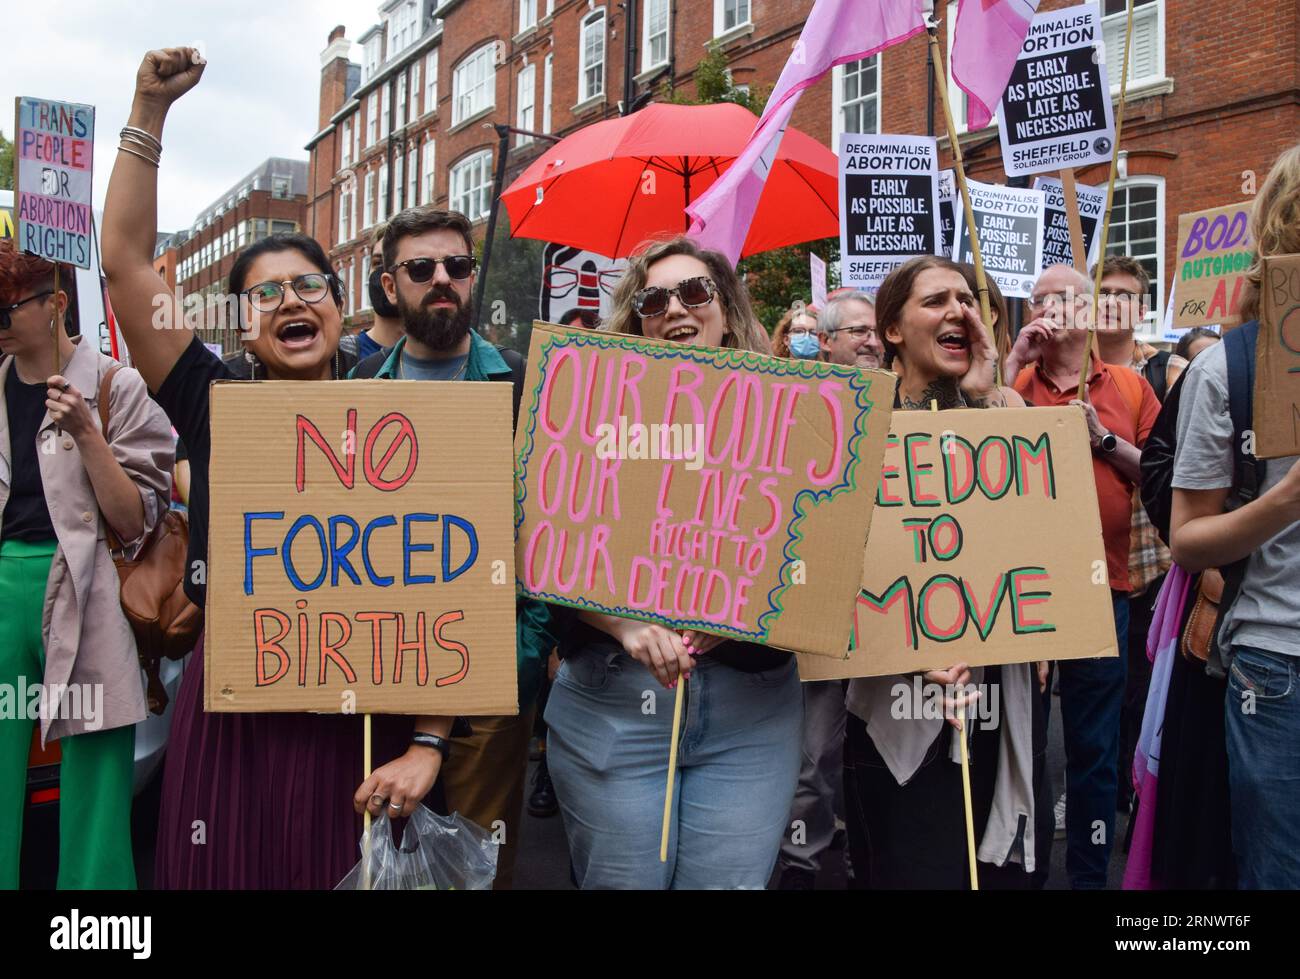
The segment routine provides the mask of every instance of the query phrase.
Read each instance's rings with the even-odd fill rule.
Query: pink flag
[[[950,56],[952,77],[958,86],[970,96],[968,111],[968,129],[973,132],[988,125],[1005,90],[1022,44],[1038,5],[1038,0],[959,0]]]
[[[693,220],[689,233],[702,247],[725,253],[734,264],[739,258],[770,168],[801,92],[822,78],[832,67],[869,56],[925,30],[926,0],[817,0],[746,147],[722,177],[686,209]]]

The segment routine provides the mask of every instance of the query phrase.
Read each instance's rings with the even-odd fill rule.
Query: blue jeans
[[[1126,593],[1111,592],[1119,656],[1059,661],[1061,710],[1066,761],[1066,867],[1071,886],[1076,889],[1105,889],[1115,832],[1117,796],[1117,765],[1120,735],[1120,719],[1125,689],[1129,598]]]
[[[1297,658],[1247,646],[1236,646],[1229,673],[1225,703],[1225,733],[1227,750],[1232,842],[1241,889],[1300,889],[1300,852],[1296,847],[1296,828],[1300,805],[1300,683],[1297,679]]]
[[[647,668],[623,652],[612,654],[589,651],[564,660],[556,677],[546,709],[548,767],[558,796],[577,884],[583,888],[655,889],[765,888],[774,866],[796,786],[801,756],[802,697],[795,661],[770,672],[744,673],[703,656],[692,672],[685,695],[666,864],[659,857],[675,691],[664,690]]]

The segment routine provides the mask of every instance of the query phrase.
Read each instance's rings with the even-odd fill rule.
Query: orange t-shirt
[[[1144,445],[1159,413],[1160,405],[1149,383],[1130,369],[1102,363],[1094,354],[1088,385],[1088,394],[1102,424],[1116,436],[1140,448]],[[1110,585],[1113,590],[1128,592],[1130,587],[1128,576],[1133,485],[1100,453],[1094,453],[1093,464]],[[1058,389],[1043,373],[1039,364],[1023,369],[1015,380],[1014,389],[1036,407],[1067,405],[1078,396],[1077,383],[1071,383],[1066,390]]]

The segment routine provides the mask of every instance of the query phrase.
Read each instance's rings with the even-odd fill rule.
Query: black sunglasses
[[[474,273],[476,265],[475,259],[469,255],[451,255],[443,259],[423,258],[416,258],[396,263],[392,271],[405,267],[412,283],[425,283],[432,279],[439,264],[443,265],[449,278],[455,280],[464,280]]]
[[[717,288],[709,277],[700,276],[681,280],[675,288],[653,287],[639,290],[632,299],[633,308],[640,317],[653,317],[661,315],[667,311],[671,297],[676,295],[683,307],[694,308],[707,305],[717,293]]]
[[[28,297],[11,305],[0,307],[0,328],[9,329],[12,325],[11,314],[26,303],[48,296],[53,295],[53,290],[47,290]]]

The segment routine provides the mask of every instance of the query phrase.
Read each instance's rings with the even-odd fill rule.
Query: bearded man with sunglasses
[[[383,289],[401,316],[403,334],[391,351],[377,353],[362,361],[352,372],[351,378],[512,382],[515,418],[518,413],[524,379],[524,359],[515,351],[494,346],[474,331],[473,291],[477,275],[470,221],[460,213],[420,207],[403,210],[389,222],[383,238]],[[457,738],[455,729],[434,791],[442,790],[446,812],[458,812],[491,831],[504,824],[505,836],[498,854],[496,888],[510,888],[521,819],[528,744],[546,659],[555,643],[549,632],[549,613],[545,604],[525,599],[517,604],[517,656],[520,714],[472,719],[473,734]]]

